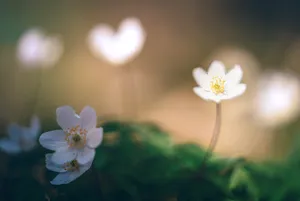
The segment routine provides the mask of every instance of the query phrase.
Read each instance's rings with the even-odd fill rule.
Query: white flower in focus
[[[29,151],[33,149],[37,143],[37,137],[40,131],[40,123],[39,118],[35,116],[31,118],[31,123],[30,127],[23,127],[15,123],[10,124],[8,127],[8,138],[0,140],[0,149],[8,153],[13,154],[19,153],[23,151]]]
[[[219,103],[223,100],[231,99],[235,97],[239,96],[245,92],[246,88],[246,84],[241,84],[242,77],[243,73],[241,68],[238,64],[233,68],[226,74],[225,67],[223,63],[219,61],[214,61],[210,66],[207,73],[201,68],[194,68],[193,73],[194,78],[199,86],[193,89],[196,94],[202,98],[206,100],[215,101],[213,102]]]
[[[96,128],[97,118],[95,110],[87,105],[81,112],[78,116],[73,109],[69,106],[64,106],[60,107],[56,110],[57,121],[60,126],[63,130],[55,130],[44,133],[41,135],[39,141],[42,146],[48,149],[55,151],[52,157],[53,162],[57,164],[64,164],[68,162],[76,159],[79,164],[85,164],[93,160],[95,155],[95,148],[102,142],[103,134],[103,128]]]
[[[50,183],[54,185],[68,184],[76,179],[88,170],[91,166],[93,161],[91,161],[83,165],[79,164],[77,160],[76,159],[65,163],[60,165],[54,163],[52,159],[53,154],[46,154],[46,168],[50,170],[55,172],[59,172],[59,173]]]

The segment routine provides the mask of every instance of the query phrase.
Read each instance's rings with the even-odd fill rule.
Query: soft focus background
[[[94,107],[100,117],[130,119],[154,122],[171,133],[175,143],[194,142],[207,146],[211,137],[215,116],[215,104],[202,100],[193,93],[192,89],[196,84],[192,76],[192,69],[199,66],[207,69],[213,60],[221,60],[229,69],[235,64],[240,64],[244,71],[243,81],[249,85],[244,95],[236,99],[224,102],[221,134],[216,151],[227,156],[244,156],[255,159],[283,158],[293,138],[288,132],[277,132],[282,127],[297,120],[300,105],[299,101],[300,45],[300,3],[296,1],[223,0],[195,0],[151,1],[134,0],[60,1],[16,0],[14,1],[0,1],[0,104],[1,132],[5,134],[7,124],[14,121],[27,126],[32,114],[37,114],[42,120],[43,124],[47,121],[55,122],[55,108],[64,105],[71,105],[79,112],[86,104]],[[122,20],[129,17],[138,18],[145,33],[145,40],[140,52],[127,62],[116,65],[102,58],[100,51],[96,52],[91,51],[91,42],[88,37],[92,29],[100,24],[107,24],[117,29]],[[20,42],[26,31],[37,28],[51,38],[46,41],[41,40],[46,49],[33,48],[40,42]]]

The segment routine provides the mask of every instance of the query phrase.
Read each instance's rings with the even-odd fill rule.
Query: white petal
[[[219,61],[213,61],[208,70],[208,74],[210,77],[217,76],[224,77],[225,75],[225,67],[223,63]]]
[[[12,154],[19,153],[21,150],[20,144],[16,141],[8,139],[4,139],[0,140],[0,149],[10,154]]]
[[[91,166],[93,162],[94,161],[91,161],[85,164],[80,166],[80,170],[79,170],[81,174],[82,174],[88,170]]]
[[[81,128],[83,128],[87,130],[91,129],[96,127],[97,121],[97,116],[95,111],[92,107],[88,106],[87,106],[81,111],[80,115],[81,123]]]
[[[46,168],[52,171],[57,172],[66,172],[67,170],[63,168],[63,165],[58,165],[54,163],[53,164],[52,157],[53,154],[46,154],[45,158],[46,158],[45,160],[46,164]]]
[[[194,87],[193,90],[196,94],[205,100],[209,100],[210,96],[211,98],[212,92],[204,90],[203,88],[199,87]]]
[[[95,128],[91,130],[90,130],[87,135],[87,143],[88,147],[93,148],[94,148],[98,147],[101,142],[102,142],[103,138],[103,128]]]
[[[54,130],[52,131],[51,131],[44,133],[40,136],[39,141],[42,146],[47,149],[54,150],[54,151],[63,147],[67,147],[68,145],[65,139],[65,134],[63,130]]]
[[[80,117],[79,119],[72,107],[68,106],[63,106],[58,108],[57,107],[56,113],[57,117],[57,121],[59,125],[60,125],[62,129],[66,129],[74,127],[78,125],[80,125]]]
[[[193,71],[193,76],[196,81],[198,85],[205,89],[209,89],[210,79],[211,79],[205,71],[201,68],[195,68]]]
[[[209,97],[209,101],[210,100],[216,103],[220,103],[223,98],[222,99],[223,95],[217,95],[213,94]]]
[[[8,134],[10,138],[10,139],[15,140],[19,140],[21,135],[22,135],[22,127],[15,123],[13,123],[9,125],[7,129]]]
[[[56,176],[50,183],[54,185],[68,184],[69,183],[73,181],[79,177],[83,174],[91,167],[92,163],[92,161],[84,165],[80,165],[79,170],[80,171],[69,172],[61,173]]]
[[[54,162],[56,164],[63,164],[73,160],[76,158],[77,154],[78,151],[75,149],[71,149],[73,148],[65,147],[67,148],[62,148],[57,150],[57,151],[53,153],[52,158],[52,162]]]
[[[225,95],[223,99],[231,99],[233,98],[241,95],[245,92],[246,88],[246,84],[239,84],[229,89],[226,96]]]
[[[66,172],[58,174],[52,181],[49,182],[53,185],[58,185],[67,184],[73,181],[81,175],[80,171],[76,171],[72,172]]]
[[[32,137],[36,138],[39,133],[41,128],[40,123],[40,121],[38,117],[37,116],[33,116],[31,120],[31,122],[30,126],[31,132],[33,136]]]
[[[240,66],[238,65],[237,65],[227,73],[225,77],[226,83],[230,87],[240,83],[242,79],[243,73],[243,72]]]
[[[209,101],[213,101],[217,103],[218,103],[222,100],[222,96],[215,95],[215,94],[209,91],[205,91],[203,88],[199,87],[194,87],[194,89],[193,89],[196,94],[205,100]]]
[[[95,156],[95,150],[93,149],[91,149],[87,147],[85,147],[85,148],[79,151],[76,160],[77,158],[78,163],[81,164],[85,164],[89,162],[93,161],[93,160]]]

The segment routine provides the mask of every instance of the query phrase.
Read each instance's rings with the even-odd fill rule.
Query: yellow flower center
[[[219,94],[224,93],[225,89],[225,83],[226,81],[220,77],[216,76],[214,77],[213,77],[210,83],[210,87],[212,92],[216,94]]]
[[[73,160],[69,162],[64,165],[64,168],[65,170],[73,172],[74,171],[79,171],[79,165],[77,160]]]
[[[79,125],[75,126],[76,127],[66,129],[65,132],[66,134],[65,139],[70,147],[78,148],[82,148],[84,147],[86,143],[86,139],[87,131],[84,129],[80,128],[80,126]]]

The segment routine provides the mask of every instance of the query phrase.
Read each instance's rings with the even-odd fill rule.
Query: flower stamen
[[[220,77],[218,76],[214,76],[211,81],[210,84],[211,91],[216,94],[221,94],[225,92],[225,85],[226,81]]]
[[[66,134],[65,139],[70,147],[81,148],[85,147],[86,141],[87,130],[80,128],[80,127],[78,124],[77,126],[70,128],[66,129],[65,132]]]
[[[75,171],[79,171],[79,164],[77,160],[73,160],[69,162],[64,165],[64,169],[71,172]]]

